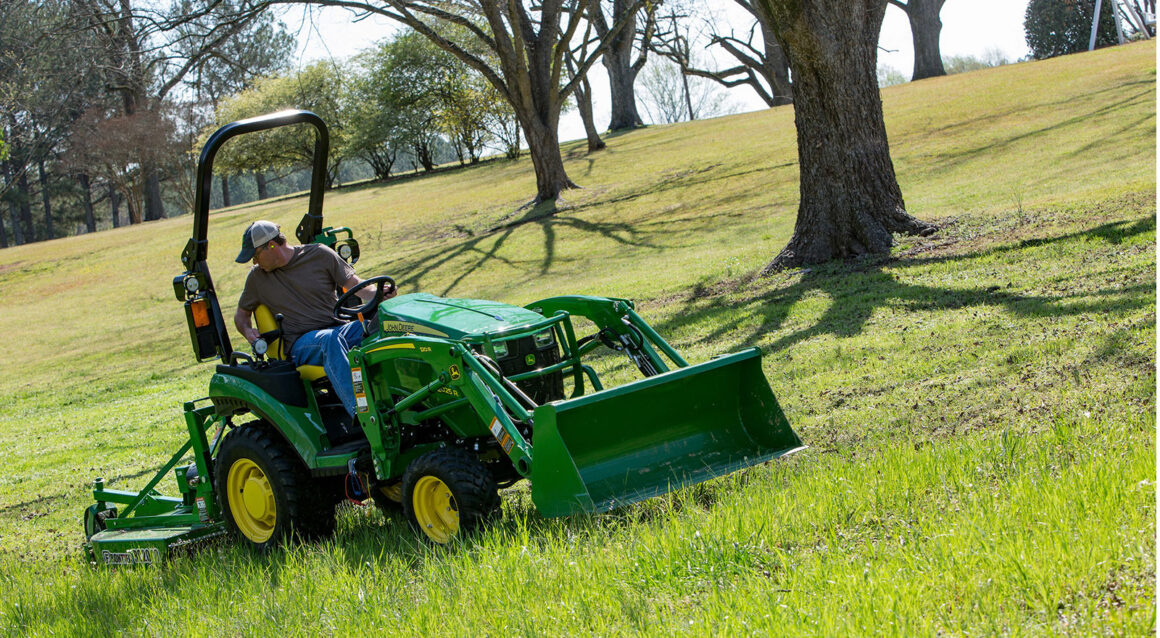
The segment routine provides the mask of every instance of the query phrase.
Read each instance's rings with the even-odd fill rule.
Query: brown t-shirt
[[[291,247],[294,252],[287,264],[270,273],[254,265],[248,275],[238,306],[251,314],[259,304],[265,304],[274,314],[283,314],[284,347],[287,354],[298,337],[309,331],[336,326],[342,323],[333,317],[333,308],[337,298],[335,292],[355,274],[355,270],[328,247],[317,243]]]

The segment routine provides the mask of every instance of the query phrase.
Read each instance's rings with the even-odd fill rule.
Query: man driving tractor
[[[255,311],[260,304],[283,316],[282,329],[283,350],[296,365],[321,365],[346,410],[353,418],[355,408],[355,399],[347,352],[362,343],[365,333],[362,321],[342,323],[332,315],[338,291],[350,289],[362,282],[351,266],[329,247],[318,243],[290,246],[277,223],[258,219],[244,231],[241,251],[236,259],[239,264],[253,261],[234,318],[236,329],[251,344],[261,336],[251,321]],[[366,302],[375,298],[375,288],[369,287],[355,293]],[[384,292],[384,298],[395,297],[394,286]]]

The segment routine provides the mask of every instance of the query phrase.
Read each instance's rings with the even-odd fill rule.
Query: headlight
[[[554,338],[553,331],[549,329],[534,335],[534,341],[537,348],[542,348],[550,345],[554,343]]]
[[[352,254],[352,250],[350,245],[345,243],[338,246],[337,254],[345,261],[349,260]]]
[[[190,293],[196,293],[199,289],[199,283],[196,277],[191,276],[184,279],[184,286],[186,290]]]
[[[494,342],[492,345],[494,353],[496,359],[500,359],[506,357],[508,354],[508,347],[506,342]]]

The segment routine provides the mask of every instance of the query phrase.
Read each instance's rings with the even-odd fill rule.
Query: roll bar
[[[323,202],[329,146],[329,133],[326,125],[320,117],[310,111],[300,110],[288,110],[230,123],[218,129],[209,139],[203,148],[199,159],[195,184],[194,221],[192,236],[182,254],[182,263],[188,271],[195,271],[194,265],[207,259],[207,231],[213,172],[213,163],[217,153],[228,140],[239,135],[300,123],[307,123],[315,127],[317,134],[313,155],[313,165],[308,209],[296,231],[296,236],[301,243],[309,243],[323,228]]]
[[[213,133],[202,149],[196,172],[192,235],[180,256],[186,271],[172,280],[177,301],[184,301],[186,316],[195,355],[199,361],[217,357],[227,366],[231,363],[232,347],[230,343],[227,324],[221,312],[207,262],[207,232],[214,160],[218,151],[228,140],[236,136],[304,122],[313,126],[317,132],[313,155],[313,165],[308,209],[295,232],[300,243],[309,243],[324,230],[322,209],[329,147],[328,129],[322,119],[314,113],[303,110],[288,110],[226,124]]]

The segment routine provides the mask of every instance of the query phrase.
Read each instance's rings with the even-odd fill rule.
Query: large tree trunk
[[[4,215],[0,214],[0,249],[9,247],[6,228],[3,221],[3,216]]]
[[[869,254],[889,254],[893,233],[928,234],[935,228],[907,214],[891,160],[876,78],[877,42],[887,0],[761,0],[768,8],[778,38],[789,52],[794,81],[794,103],[800,170],[800,203],[793,237],[782,251],[763,271],[764,275],[779,269]]]
[[[568,178],[565,170],[558,140],[558,130],[556,125],[546,125],[536,121],[525,122],[523,126],[536,176],[537,186],[537,195],[534,201],[538,203],[557,198],[562,190],[579,187]]]
[[[605,20],[600,0],[589,0],[588,10],[592,25],[601,39],[607,41],[607,47],[602,57],[602,61],[608,73],[610,93],[611,111],[609,130],[616,131],[644,126],[635,101],[635,80],[644,62],[643,54],[636,64],[632,58],[637,37],[637,13],[631,0],[613,0],[611,22],[624,25],[617,33],[610,36],[610,26]]]
[[[413,146],[414,157],[426,172],[431,172],[434,168],[434,163],[431,150],[430,145],[425,142],[415,142]]]
[[[940,36],[942,24],[939,15],[945,0],[909,0],[907,10],[914,47],[914,66],[912,80],[946,75],[941,56],[940,45]]]
[[[43,160],[38,161],[38,177],[41,190],[44,214],[46,233],[46,239],[50,240],[54,238],[54,230],[52,213],[51,208],[51,199],[49,193],[47,178]]]
[[[125,193],[125,201],[127,209],[129,225],[134,225],[142,222],[141,211],[141,200],[140,193],[131,190]]]
[[[93,206],[90,180],[88,174],[80,173],[79,178],[82,191],[82,201],[84,210],[86,229],[88,233],[92,233],[96,232],[96,224]]]
[[[627,54],[622,53],[615,42],[604,55],[603,63],[608,71],[611,107],[611,115],[609,130],[615,131],[636,128],[644,125],[638,112],[634,87],[637,71],[631,64],[631,43],[636,32],[626,28],[620,37],[627,38],[629,45]]]
[[[265,200],[268,196],[266,174],[259,172],[254,174],[258,193],[258,200]]]

